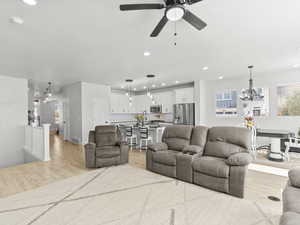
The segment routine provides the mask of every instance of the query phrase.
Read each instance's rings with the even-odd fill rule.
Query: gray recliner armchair
[[[94,131],[89,131],[89,143],[85,145],[85,152],[86,168],[93,168],[104,167],[122,164],[128,163],[128,146],[121,141],[121,134],[119,128],[115,126],[107,125],[109,126],[97,126]]]

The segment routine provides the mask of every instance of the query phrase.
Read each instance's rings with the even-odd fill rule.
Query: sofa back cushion
[[[182,151],[184,147],[190,144],[190,140],[192,131],[192,126],[184,125],[172,125],[174,126],[169,126],[165,129],[163,134],[162,141],[166,143],[168,145],[168,149],[179,151]]]
[[[248,152],[251,147],[251,132],[249,129],[240,127],[214,127],[209,129],[208,134],[208,139],[204,151],[204,155],[224,158],[228,158],[230,155],[241,152]]]
[[[95,129],[95,139],[96,145],[97,147],[104,146],[113,146],[117,144],[118,142],[117,128],[118,127],[109,125],[107,126],[97,126]]]
[[[204,148],[207,141],[207,136],[209,128],[208,128],[204,126],[195,126],[192,131],[191,142],[190,144],[192,145],[196,145],[202,147],[200,148]]]

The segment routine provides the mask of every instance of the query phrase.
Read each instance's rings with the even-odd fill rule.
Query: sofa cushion
[[[167,144],[169,149],[180,151],[181,151],[185,146],[190,144],[190,140],[193,127],[192,126],[182,125],[176,125],[172,126],[169,126],[165,129],[163,134],[162,141],[166,143]]]
[[[287,212],[283,214],[280,221],[280,225],[299,225],[300,223],[300,214],[293,212]]]
[[[237,145],[232,144],[221,141],[219,141],[209,142],[211,141],[207,142],[204,152],[205,157],[206,156],[210,156],[224,158],[226,159],[227,158],[234,154],[242,152],[245,152],[245,149]]]
[[[194,170],[201,173],[212,176],[217,177],[223,178],[227,178],[229,177],[229,173],[230,167],[226,164],[224,159],[214,157],[204,156],[203,157],[197,158],[195,158],[192,164]]]
[[[282,194],[283,198],[283,211],[286,212],[290,211],[293,212],[300,213],[300,189],[292,186],[291,185],[289,181],[288,183]]]
[[[118,139],[117,132],[117,128],[114,126],[97,126],[95,129],[95,140],[97,147],[102,146],[112,146],[117,144],[119,140]]]
[[[167,144],[163,143],[156,143],[154,144],[149,144],[148,146],[148,150],[153,151],[155,152],[160,151],[168,150],[168,148]]]
[[[188,146],[190,142],[189,140],[177,138],[166,138],[165,141],[166,145],[167,143],[168,149],[172,149],[178,151],[182,151],[184,147]]]
[[[179,138],[183,139],[190,140],[193,127],[188,125],[172,125],[174,126],[169,126],[165,128],[162,139],[169,138]]]
[[[116,146],[105,146],[101,147],[97,147],[96,150],[96,157],[105,158],[109,158],[113,157],[120,156],[120,147]]]
[[[189,144],[193,145],[196,145],[202,147],[203,149],[205,145],[207,140],[208,128],[203,126],[197,126],[192,129],[191,143]]]
[[[153,161],[158,163],[167,165],[171,166],[175,166],[176,164],[176,154],[178,154],[178,152],[177,151],[167,150],[165,151],[163,151],[153,152]]]
[[[288,174],[289,176],[290,181],[292,185],[292,186],[300,188],[300,167],[296,167],[296,168],[290,170]]]
[[[231,144],[240,146],[242,148],[246,149],[250,149],[251,147],[251,132],[249,129],[241,127],[214,127],[209,129],[208,136],[208,141],[213,142],[219,141],[224,142]]]

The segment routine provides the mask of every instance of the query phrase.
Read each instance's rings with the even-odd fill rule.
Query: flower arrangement
[[[135,114],[135,119],[139,122],[145,121],[144,120],[144,115],[142,114],[137,114],[136,116]]]
[[[246,127],[248,128],[252,128],[254,125],[254,118],[250,116],[244,118]]]

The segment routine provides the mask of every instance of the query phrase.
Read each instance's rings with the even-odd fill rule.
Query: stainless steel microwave
[[[150,112],[153,113],[162,113],[162,105],[154,105],[150,106]]]

